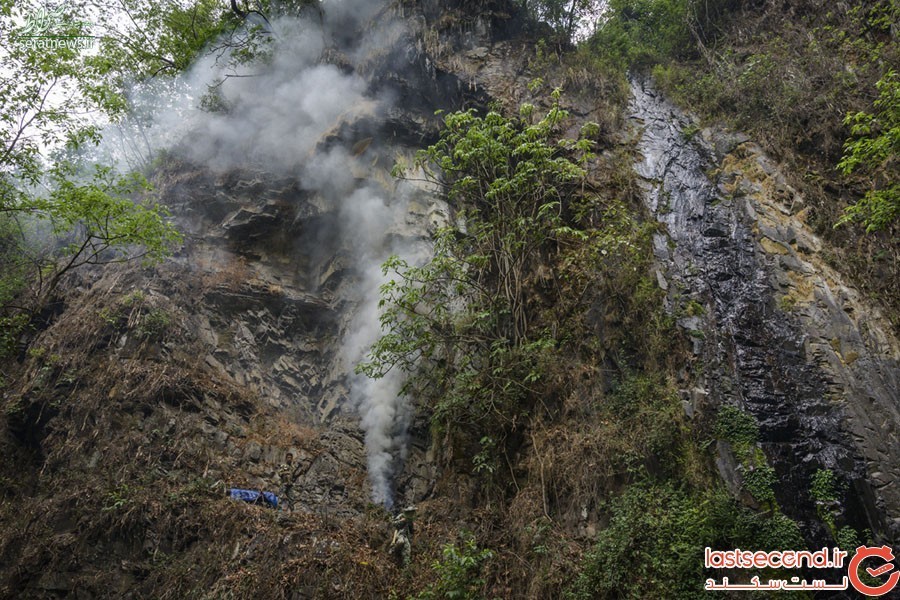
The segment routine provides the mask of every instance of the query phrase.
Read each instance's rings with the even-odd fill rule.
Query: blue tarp
[[[264,492],[234,488],[229,489],[229,490],[229,496],[233,499],[240,500],[251,503],[264,504],[273,508],[278,508],[278,498],[273,492]]]

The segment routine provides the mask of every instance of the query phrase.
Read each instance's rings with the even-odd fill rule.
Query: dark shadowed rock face
[[[894,458],[898,451],[898,346],[887,323],[828,267],[819,253],[821,245],[805,224],[802,198],[787,184],[774,163],[743,137],[706,130],[699,133],[688,118],[661,97],[646,80],[634,79],[631,118],[640,132],[638,173],[645,179],[648,207],[668,231],[655,239],[660,281],[667,289],[669,309],[683,315],[678,324],[691,334],[702,371],[696,376],[702,392],[694,395],[695,410],[711,409],[728,402],[751,412],[760,423],[761,446],[777,473],[776,498],[787,513],[805,523],[812,541],[827,541],[826,532],[816,529],[816,506],[809,494],[811,477],[817,469],[830,469],[851,486],[844,498],[843,515],[848,523],[895,542],[900,531],[900,490],[895,485],[900,468]],[[736,488],[732,459],[722,455],[719,461],[723,476]],[[688,300],[701,304],[704,314],[684,317],[683,309]]]
[[[344,115],[317,143],[313,152],[321,155],[336,149],[350,157],[346,167],[360,188],[370,190],[385,199],[392,221],[364,253],[361,241],[346,233],[347,206],[309,187],[302,174],[268,170],[249,159],[244,167],[218,171],[183,158],[177,148],[158,178],[159,189],[187,235],[187,243],[173,260],[187,277],[204,282],[202,299],[188,307],[191,325],[207,348],[203,363],[237,384],[250,387],[268,404],[303,423],[328,427],[329,422],[357,419],[352,390],[353,365],[346,357],[346,339],[353,334],[360,307],[371,303],[378,289],[364,283],[379,266],[370,259],[426,239],[432,229],[447,218],[447,209],[431,190],[413,187],[403,190],[389,173],[398,157],[409,159],[416,150],[436,138],[440,122],[434,111],[486,106],[495,98],[513,102],[526,90],[529,79],[522,72],[523,53],[500,32],[511,15],[502,12],[472,16],[460,10],[454,19],[445,18],[448,7],[405,7],[402,28],[391,29],[389,44],[371,57],[347,56],[331,49],[328,59],[363,76],[372,95],[392,99],[383,110]],[[405,471],[398,475],[397,489],[407,503],[422,499],[432,487],[433,469],[425,458],[428,423],[416,421]],[[451,23],[446,30],[434,30],[435,20]]]
[[[348,378],[353,366],[342,361],[339,352],[361,302],[359,287],[373,264],[361,264],[360,254],[385,257],[396,247],[427,238],[431,229],[446,219],[446,210],[429,189],[400,191],[390,171],[398,157],[407,157],[437,136],[441,120],[434,111],[486,106],[516,86],[523,90],[528,80],[520,74],[523,54],[504,38],[515,33],[512,4],[500,1],[469,14],[466,3],[410,3],[377,13],[369,28],[385,28],[379,47],[366,56],[353,49],[353,36],[329,49],[325,59],[365,79],[370,96],[391,99],[379,110],[364,109],[341,116],[314,145],[313,154],[323,155],[335,150],[347,153],[346,169],[357,182],[357,189],[368,188],[391,204],[406,203],[398,210],[388,207],[395,220],[364,253],[358,246],[363,242],[346,233],[347,207],[309,187],[300,170],[267,169],[249,156],[242,167],[217,171],[181,156],[190,156],[190,138],[169,154],[173,157],[156,179],[162,198],[171,207],[188,239],[176,260],[187,276],[203,280],[209,290],[193,309],[194,326],[210,349],[205,361],[239,383],[251,385],[272,406],[289,411],[305,422],[322,423],[337,415],[352,416],[355,410],[348,401]]]
[[[329,247],[328,227],[337,217],[293,180],[258,171],[217,175],[179,161],[160,177],[163,195],[187,231],[188,241],[174,261],[185,271],[185,275],[205,283],[201,302],[191,307],[193,326],[209,349],[205,362],[240,384],[253,386],[270,405],[290,411],[306,422],[318,422],[336,413],[341,383],[327,371],[337,349],[336,341],[341,324],[341,305],[334,293],[352,265],[342,265],[335,249]]]

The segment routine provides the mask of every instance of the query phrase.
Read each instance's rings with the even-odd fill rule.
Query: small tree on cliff
[[[469,440],[480,440],[483,450],[475,459],[476,470],[493,470],[492,451],[538,397],[536,383],[543,377],[543,364],[559,340],[539,319],[535,290],[541,271],[561,249],[589,235],[567,224],[571,199],[583,181],[591,143],[587,139],[573,140],[558,139],[558,128],[568,115],[559,105],[559,91],[555,91],[551,109],[542,119],[532,120],[534,106],[524,105],[518,118],[510,119],[493,110],[481,118],[472,110],[449,114],[438,142],[417,154],[415,165],[428,179],[445,187],[452,203],[459,209],[459,224],[439,230],[434,240],[434,258],[419,267],[394,256],[385,263],[383,270],[394,278],[381,289],[383,337],[373,346],[369,360],[357,369],[376,379],[395,367],[409,374],[404,392],[427,401],[434,412],[434,423],[453,436],[462,433]]]

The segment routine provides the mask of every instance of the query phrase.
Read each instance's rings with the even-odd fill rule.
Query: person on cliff
[[[389,548],[389,553],[396,557],[403,568],[409,565],[411,558],[411,543],[413,532],[413,518],[416,510],[415,507],[409,506],[392,518],[392,524],[394,528],[392,539]]]
[[[293,454],[288,451],[284,462],[279,465],[276,475],[283,504],[286,510],[293,511],[294,505],[294,479],[295,467],[293,463]]]

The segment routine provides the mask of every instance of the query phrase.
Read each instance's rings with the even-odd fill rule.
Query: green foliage
[[[159,261],[180,238],[168,220],[167,210],[151,203],[143,204],[150,187],[142,176],[116,174],[110,167],[83,165],[82,150],[100,141],[97,119],[84,116],[99,113],[114,117],[127,108],[122,95],[125,83],[144,78],[150,73],[128,64],[120,50],[155,53],[149,38],[163,39],[165,32],[146,32],[140,27],[141,19],[158,10],[170,30],[202,32],[205,21],[195,11],[174,3],[142,9],[150,12],[129,13],[137,5],[124,1],[122,8],[130,19],[129,35],[106,36],[98,52],[88,52],[66,44],[50,50],[27,43],[32,17],[45,7],[28,1],[0,4],[5,18],[0,22],[0,69],[5,83],[0,88],[0,184],[0,258],[5,269],[0,274],[0,355],[8,355],[33,314],[41,309],[64,274],[83,265],[141,258]],[[95,35],[93,28],[116,21],[123,23],[120,12],[93,11],[89,2],[63,8],[47,22],[46,35],[73,37]],[[157,57],[161,60],[183,59],[178,68],[185,67],[194,56],[171,34],[165,44],[171,54]],[[102,63],[116,68],[117,78],[105,78],[105,73],[97,70]],[[77,17],[89,13],[100,20],[92,24]],[[204,10],[213,11],[216,3],[204,2]]]
[[[851,560],[855,556],[857,548],[861,545],[866,544],[874,547],[875,543],[871,538],[871,532],[866,530],[861,534],[850,526],[845,526],[839,529],[835,530],[834,524],[830,522],[829,526],[833,534],[835,546],[847,552],[848,552],[847,561]],[[883,582],[869,574],[862,563],[858,569],[857,574],[864,584],[874,587],[880,586]]]
[[[675,390],[658,375],[628,373],[603,400],[602,414],[607,418],[616,422],[621,428],[617,435],[622,441],[613,446],[622,465],[631,472],[640,473],[649,467],[675,475],[684,457],[683,446],[685,435],[683,420],[684,410]]]
[[[844,145],[844,155],[837,168],[845,174],[863,172],[872,176],[874,186],[861,200],[847,208],[843,217],[837,222],[836,226],[852,221],[861,221],[868,232],[884,229],[895,221],[900,213],[900,181],[896,178],[900,167],[900,75],[894,70],[889,70],[876,84],[880,96],[873,103],[873,113],[859,112],[848,114],[843,123],[851,127],[851,136]]]
[[[588,160],[591,141],[557,139],[556,128],[568,115],[555,103],[546,116],[535,122],[528,115],[509,120],[494,110],[480,118],[473,110],[447,115],[439,142],[418,153],[415,165],[427,178],[444,186],[459,212],[459,225],[442,229],[435,235],[433,259],[418,267],[394,256],[384,264],[384,272],[393,278],[381,290],[383,337],[373,346],[369,361],[358,366],[357,370],[378,378],[394,367],[409,374],[404,392],[431,403],[434,424],[476,440],[487,437],[500,448],[504,434],[539,396],[538,389],[561,339],[541,323],[533,298],[536,274],[569,246],[580,245],[590,236],[571,221],[572,198],[586,172],[579,163]],[[475,464],[480,470],[491,471],[488,460]]]
[[[787,4],[763,3],[755,11],[725,11],[717,23],[716,43],[699,46],[697,57],[664,57],[653,71],[655,81],[667,95],[709,122],[723,123],[746,133],[785,163],[785,172],[806,173],[798,187],[809,209],[807,223],[835,249],[833,265],[844,272],[864,294],[886,306],[886,315],[896,327],[900,321],[900,295],[893,292],[900,284],[900,267],[889,258],[897,255],[898,238],[889,233],[897,224],[897,155],[895,141],[897,75],[889,75],[900,62],[900,47],[895,40],[900,21],[899,0],[875,0],[863,3],[833,4],[817,1]],[[834,165],[854,166],[848,175]],[[857,201],[846,210],[845,195]],[[785,299],[784,309],[792,309],[792,299]],[[849,130],[857,125],[861,126],[858,136]],[[867,230],[881,235],[865,235]]]
[[[748,510],[742,510],[734,522],[731,534],[736,542],[736,547],[742,544],[746,547],[767,551],[782,549],[805,549],[806,545],[798,523],[780,512],[765,514],[755,513]]]
[[[767,462],[766,456],[756,445],[759,440],[759,427],[754,417],[734,405],[724,404],[719,409],[713,432],[716,438],[729,442],[741,466],[743,488],[759,502],[770,505],[775,503],[774,487],[778,481],[775,471]]]
[[[187,4],[174,0],[149,3],[136,0],[122,0],[116,10],[110,11],[101,3],[88,2],[101,10],[92,13],[98,17],[92,27],[102,33],[99,53],[83,57],[89,81],[85,89],[98,101],[111,94],[118,95],[129,81],[136,80],[140,81],[163,75],[174,75],[187,69],[202,51],[218,38],[235,28],[239,23],[238,17],[227,8],[227,4],[212,0],[199,0]],[[124,109],[128,106],[123,97],[119,106]]]
[[[166,208],[159,205],[145,206],[132,200],[138,193],[151,189],[145,178],[138,174],[117,175],[108,167],[95,166],[90,179],[84,183],[78,180],[79,175],[71,164],[59,164],[50,174],[51,192],[48,198],[36,200],[32,206],[38,217],[48,219],[57,235],[75,238],[64,251],[73,265],[123,260],[122,256],[104,259],[103,252],[115,248],[127,249],[140,246],[141,252],[126,254],[126,259],[145,257],[153,261],[162,260],[173,244],[180,242],[181,237],[166,219],[170,216]]]
[[[599,16],[602,4],[596,0],[522,0],[525,6],[534,17],[550,25],[554,31],[566,40],[572,40],[580,30],[585,29],[587,22]]]
[[[842,536],[849,536],[851,531],[855,536],[855,530],[846,531],[848,527],[837,530],[837,520],[840,516],[839,506],[837,502],[841,495],[844,485],[839,481],[834,472],[828,469],[819,469],[812,475],[810,486],[810,495],[815,502],[817,512],[822,522],[826,524],[836,541]]]
[[[170,327],[172,318],[164,309],[158,308],[153,308],[143,315],[137,328],[138,335],[145,338],[160,338],[166,331]]]
[[[793,295],[787,294],[782,296],[779,300],[778,304],[780,309],[785,312],[790,312],[796,307],[797,303],[797,298]]]
[[[16,344],[27,327],[29,320],[29,315],[22,313],[14,313],[7,315],[0,315],[0,360],[14,355],[16,348]],[[2,373],[0,373],[0,379],[2,379]]]
[[[30,266],[26,255],[21,251],[24,243],[20,236],[19,222],[14,214],[0,212],[0,262],[3,266],[0,276],[0,360],[15,354],[17,342],[27,327],[30,320],[29,314],[15,309],[17,299],[27,287]],[[0,372],[0,382],[4,377]]]
[[[27,19],[41,7],[35,2],[18,2],[5,8],[7,15],[0,23],[0,71],[3,75],[3,84],[0,88],[0,154],[0,212],[13,206],[23,192],[19,183],[33,185],[40,181],[43,171],[41,148],[67,142],[77,144],[96,139],[97,129],[84,116],[96,106],[78,92],[83,75],[81,52],[76,49],[65,47],[52,51],[30,47],[21,36],[25,27],[15,27],[16,22],[27,23]],[[57,35],[82,35],[81,26],[70,16],[55,26],[53,33]]]
[[[855,554],[855,550],[863,541],[856,530],[849,526],[844,526],[837,531],[834,537],[836,546],[848,552],[850,559]]]
[[[734,405],[724,404],[719,408],[713,434],[719,439],[727,441],[733,445],[738,446],[748,447],[756,443],[759,438],[759,429],[754,417]]]
[[[867,86],[883,74],[883,65],[896,61],[896,45],[885,44],[883,40],[898,16],[896,0],[881,0],[863,5],[826,11],[808,11],[801,20],[785,19],[768,5],[755,18],[735,13],[733,18],[727,18],[733,7],[728,2],[722,5],[721,17],[712,19],[717,25],[718,46],[714,52],[697,43],[698,60],[668,53],[654,71],[655,78],[667,92],[691,108],[717,120],[725,120],[740,128],[754,133],[763,141],[776,143],[782,148],[814,153],[829,163],[836,156],[846,135],[838,116],[852,106],[858,106]]]
[[[610,58],[610,62],[622,68],[668,61],[672,59],[683,59],[696,57],[705,44],[714,39],[718,21],[733,8],[734,3],[730,0],[717,0],[702,2],[694,0],[611,0],[608,4],[603,18],[589,43],[594,52]]]
[[[495,440],[489,436],[485,436],[480,439],[481,450],[473,458],[473,472],[478,473],[484,471],[492,473],[496,470],[495,463],[498,455]]]
[[[813,499],[818,502],[830,502],[838,500],[838,482],[834,472],[828,469],[818,469],[814,474],[811,481],[810,489],[810,493]]]
[[[122,305],[128,307],[139,305],[144,302],[146,298],[146,294],[141,290],[134,290],[123,297],[121,300]]]
[[[597,543],[585,557],[583,570],[570,591],[569,597],[574,599],[671,597],[684,598],[698,596],[702,591],[703,548],[714,540],[716,534],[712,520],[704,505],[696,503],[688,494],[668,486],[633,486],[612,503],[610,525],[598,534]]]
[[[571,327],[571,337],[590,344],[593,335],[601,338],[593,341],[596,350],[614,355],[624,369],[637,368],[656,369],[672,357],[675,350],[674,318],[662,309],[664,293],[650,274],[653,257],[652,240],[657,227],[653,220],[641,221],[639,209],[619,199],[631,189],[633,172],[628,162],[628,174],[617,172],[611,173],[611,180],[603,182],[604,198],[589,197],[572,208],[578,217],[593,226],[587,239],[573,246],[561,259],[558,275],[566,286],[564,296],[556,300],[563,311],[584,311],[576,302],[589,294],[599,302],[600,309],[595,318],[601,322],[597,328],[590,330],[583,326]],[[632,158],[626,155],[614,157],[617,164]]]
[[[139,203],[137,196],[148,191],[149,186],[143,177],[135,174],[120,176],[110,169],[97,166],[87,177],[71,163],[59,163],[50,170],[45,181],[50,191],[45,195],[24,195],[6,213],[6,231],[1,234],[7,255],[12,255],[11,268],[0,280],[0,310],[16,311],[37,309],[52,292],[62,276],[74,269],[87,264],[99,264],[144,258],[150,261],[160,261],[181,238],[168,219],[170,213],[159,205]],[[33,297],[29,306],[14,307],[13,302],[28,287]],[[50,239],[51,243],[35,244],[28,240],[39,237]]]
[[[463,533],[461,545],[451,544],[444,545],[442,549],[442,560],[433,562],[432,567],[438,576],[438,581],[428,587],[428,589],[413,597],[416,600],[478,600],[483,597],[480,592],[485,583],[481,576],[484,563],[490,560],[493,554],[489,549],[478,549],[475,538],[471,534]]]
[[[704,315],[706,311],[702,304],[692,299],[686,303],[684,310],[685,314],[689,316],[700,316]]]
[[[3,264],[3,271],[0,277],[0,305],[5,305],[12,301],[22,290],[26,286],[28,271],[28,266],[21,252],[21,241],[20,237],[21,227],[16,215],[10,212],[0,212],[0,264]]]
[[[653,71],[655,79],[670,93],[698,111],[715,114],[725,113],[736,126],[749,129],[760,123],[779,128],[779,133],[786,127],[795,127],[789,120],[801,117],[797,105],[803,105],[809,111],[812,99],[804,97],[806,80],[796,74],[797,66],[791,64],[788,59],[792,51],[783,40],[776,38],[768,41],[765,48],[749,54],[736,55],[728,53],[715,57],[721,63],[697,74],[697,67],[668,62],[656,66]]]
[[[690,48],[689,33],[684,24],[689,5],[687,0],[612,0],[609,4],[606,21],[589,42],[596,51],[613,56],[616,62],[624,67],[637,63],[659,60],[662,56],[681,48]]]
[[[105,499],[105,503],[102,509],[104,511],[115,511],[123,508],[133,502],[132,496],[134,491],[128,484],[122,484],[107,492]]]
[[[761,462],[761,464],[751,466],[743,470],[742,477],[742,486],[748,492],[758,501],[762,503],[772,505],[775,501],[774,486],[778,483],[778,479],[774,469],[765,462]]]
[[[800,548],[804,546],[796,523],[780,514],[770,516],[754,513],[736,504],[722,491],[692,491],[681,489],[670,484],[646,482],[629,487],[609,504],[610,519],[609,526],[598,534],[596,544],[585,556],[581,572],[567,593],[570,599],[621,598],[705,598],[703,556],[704,548],[752,548],[757,549]]]

